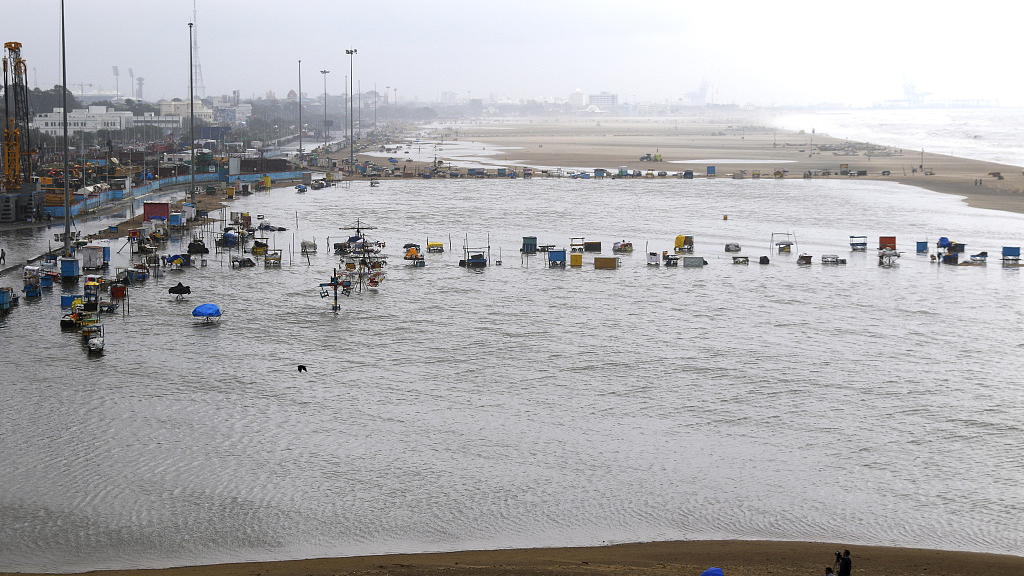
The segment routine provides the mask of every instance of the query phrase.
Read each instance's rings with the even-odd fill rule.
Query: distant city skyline
[[[344,94],[350,63],[363,93],[375,89],[405,102],[569,100],[573,92],[617,94],[618,103],[683,103],[704,87],[707,103],[768,106],[810,106],[826,103],[861,106],[921,98],[932,101],[1024,105],[1009,59],[1015,52],[1016,23],[1024,8],[983,1],[970,7],[930,5],[928,9],[870,0],[852,7],[788,0],[772,4],[727,0],[709,7],[656,1],[637,5],[599,0],[542,2],[522,0],[511,6],[462,0],[378,4],[369,11],[347,4],[310,0],[285,4],[263,0],[239,2],[203,0],[156,3],[124,0],[96,0],[88,4],[66,3],[69,90],[76,94],[117,91],[130,98],[139,78],[145,77],[145,101],[188,97],[190,23],[194,5],[197,85],[207,97],[238,93],[242,99],[258,98],[271,91],[281,95],[298,87],[298,60],[304,60],[305,94],[322,93],[320,69],[335,70],[327,79],[329,94]],[[4,40],[22,42],[30,86],[47,89],[60,82],[60,3],[52,0],[6,6]],[[359,49],[351,64],[344,50]],[[993,20],[988,4],[1001,15]]]

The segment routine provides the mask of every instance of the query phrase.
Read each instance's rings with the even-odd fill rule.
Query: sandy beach
[[[502,148],[492,156],[494,164],[571,167],[582,169],[627,167],[631,170],[677,172],[692,168],[699,178],[709,165],[716,165],[718,178],[727,178],[742,170],[749,179],[758,170],[762,178],[771,179],[777,170],[784,171],[784,178],[802,178],[808,171],[816,178],[848,179],[855,178],[891,181],[964,197],[970,206],[1024,213],[1024,176],[1020,167],[889,147],[883,144],[856,143],[822,134],[797,133],[774,129],[747,115],[733,118],[684,117],[658,120],[606,118],[539,118],[500,122],[483,121],[447,126],[423,132],[425,137],[476,141]],[[867,171],[866,176],[840,176],[840,164],[847,164],[850,170]],[[644,154],[661,154],[662,162],[639,161]],[[437,157],[449,160],[441,150]]]
[[[720,567],[727,576],[772,576],[824,575],[826,566],[833,566],[835,550],[851,549],[853,574],[860,576],[986,576],[1017,574],[1024,568],[1024,557],[914,549],[799,542],[746,541],[684,541],[631,544],[596,547],[508,550],[312,559],[292,561],[244,563],[151,570],[123,570],[90,572],[107,576],[339,576],[580,576],[610,575],[623,576],[697,576],[710,567]]]

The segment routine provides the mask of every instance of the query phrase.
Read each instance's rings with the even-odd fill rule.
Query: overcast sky
[[[438,100],[442,92],[454,92],[461,98],[565,98],[575,90],[617,93],[621,102],[675,102],[708,80],[710,100],[721,104],[802,105],[830,102],[864,105],[903,97],[906,83],[936,99],[997,99],[1001,105],[1024,105],[1024,86],[1018,64],[1024,9],[1020,4],[985,0],[970,2],[731,0],[704,1],[426,0],[354,2],[339,0],[196,0],[196,37],[206,96],[240,92],[243,98],[265,95],[268,90],[282,97],[298,84],[298,60],[302,61],[303,92],[314,96],[323,92],[323,69],[328,69],[327,92],[341,95],[350,63],[345,48],[355,48],[354,77],[364,90],[396,88],[400,102]],[[68,83],[73,92],[115,89],[112,66],[119,66],[119,92],[131,97],[129,69],[145,79],[144,97],[148,100],[188,96],[189,23],[193,16],[193,0],[66,0]],[[48,88],[60,83],[60,0],[23,0],[4,2],[0,41],[21,41],[31,87]]]

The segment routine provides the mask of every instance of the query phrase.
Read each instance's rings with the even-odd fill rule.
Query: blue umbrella
[[[221,316],[221,311],[217,305],[211,303],[208,303],[197,306],[192,312],[193,317],[202,317],[209,318]]]
[[[700,576],[724,576],[723,572],[720,568],[712,567],[703,572]]]

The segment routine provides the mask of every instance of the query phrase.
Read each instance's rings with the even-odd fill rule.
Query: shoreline
[[[951,576],[990,576],[994,574],[1014,574],[1024,568],[1024,557],[995,554],[924,549],[803,542],[722,540],[718,541],[677,541],[621,544],[594,547],[513,549],[327,558],[220,564],[156,569],[101,570],[71,574],[100,574],[106,576],[339,576],[573,576],[661,576],[696,575],[713,566],[722,569],[727,576],[782,575],[823,575],[825,566],[832,566],[836,550],[850,549],[854,573],[860,576],[906,576],[928,574]],[[0,576],[35,576],[31,573],[0,572]]]
[[[830,176],[814,175],[810,179],[850,179],[892,182],[963,197],[968,206],[1024,214],[1024,172],[1017,166],[932,153],[921,153],[878,144],[855,142],[826,135],[787,131],[764,125],[757,116],[733,118],[709,118],[699,117],[655,120],[616,118],[543,118],[430,126],[420,132],[424,137],[474,141],[502,151],[480,159],[485,163],[513,163],[520,166],[598,167],[675,172],[693,168],[696,179],[713,160],[736,159],[741,161],[717,164],[718,179],[731,178],[732,173],[745,170],[747,179],[758,169],[762,180],[772,180],[774,170],[785,170],[784,179],[801,179],[804,173],[832,172]],[[851,170],[866,170],[866,176],[840,176],[840,164],[848,164]],[[639,161],[644,154],[661,154],[663,162]],[[437,158],[457,162],[457,158],[440,151]]]

